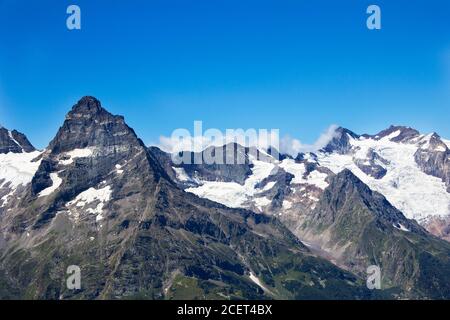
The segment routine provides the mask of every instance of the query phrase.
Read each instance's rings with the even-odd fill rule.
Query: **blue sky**
[[[202,120],[204,128],[279,128],[282,135],[289,135],[311,144],[330,124],[338,124],[360,133],[374,133],[392,124],[403,124],[415,127],[424,132],[435,131],[450,139],[450,2],[445,0],[410,1],[346,0],[338,1],[266,0],[121,0],[67,0],[0,0],[0,124],[25,132],[36,146],[43,148],[55,134],[70,107],[83,95],[94,95],[113,113],[124,115],[127,122],[147,144],[157,142],[160,135],[169,136],[175,128],[193,129],[193,120]],[[366,28],[366,7],[377,3],[382,9],[382,30],[372,32]],[[82,15],[82,30],[70,31],[66,28],[66,7],[71,4],[80,5]]]

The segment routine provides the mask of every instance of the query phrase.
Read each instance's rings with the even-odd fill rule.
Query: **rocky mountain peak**
[[[143,143],[139,140],[133,130],[126,125],[123,116],[113,115],[101,106],[100,101],[93,97],[89,96],[85,96],[78,101],[67,115],[64,123],[53,140],[50,143],[48,149],[52,154],[70,151],[76,149],[81,149],[89,147],[106,147],[115,149],[120,148],[129,148],[135,146],[143,147]]]
[[[140,176],[143,181],[145,176],[150,181],[157,180],[162,169],[157,166],[155,161],[148,158],[147,150],[145,146],[135,133],[125,122],[122,116],[113,115],[103,108],[98,100],[92,97],[83,97],[72,109],[68,114],[64,122],[42,156],[42,160],[38,170],[35,174],[32,181],[32,188],[33,194],[39,197],[48,193],[54,195],[59,194],[65,199],[71,199],[76,195],[89,188],[99,188],[99,184],[104,181],[109,184],[109,180],[122,178],[122,172],[126,171],[128,176]],[[139,166],[139,170],[135,169]]]
[[[0,127],[0,154],[3,154],[11,152],[14,153],[31,152],[36,150],[24,134],[15,130],[10,131],[4,127]]]
[[[354,190],[362,194],[370,193],[372,192],[369,187],[362,182],[352,171],[348,169],[344,169],[331,179],[329,187],[330,189],[349,190]]]
[[[351,148],[350,139],[358,139],[359,135],[343,127],[340,127],[336,129],[334,136],[326,146],[321,150],[328,153],[336,152],[340,154],[346,154]]]
[[[324,192],[324,194],[316,210],[323,220],[334,221],[339,214],[345,214],[348,212],[358,213],[349,208],[366,208],[362,210],[369,213],[373,216],[372,217],[385,224],[390,226],[400,224],[409,230],[423,235],[424,231],[417,223],[407,219],[401,212],[391,205],[383,195],[377,192],[372,190],[354,174],[349,169],[345,169],[331,179],[329,186]],[[324,215],[324,211],[329,213]]]
[[[381,131],[375,135],[366,135],[367,137],[372,138],[376,140],[380,140],[381,139],[389,136],[391,141],[396,142],[406,142],[410,140],[419,136],[420,132],[415,129],[412,128],[407,126],[395,125],[391,125],[390,127]]]
[[[71,111],[68,113],[68,117],[82,117],[98,115],[98,114],[107,112],[106,111],[106,110],[102,108],[101,103],[99,100],[94,97],[90,96],[84,96],[73,106]]]

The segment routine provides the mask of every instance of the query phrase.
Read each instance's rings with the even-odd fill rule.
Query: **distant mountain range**
[[[424,135],[409,127],[393,126],[375,135],[359,135],[345,128],[338,128],[332,140],[318,152],[274,157],[265,150],[256,150],[235,144],[221,147],[210,147],[213,153],[227,147],[246,160],[240,164],[205,164],[175,163],[172,156],[156,147],[147,147],[126,124],[123,117],[112,115],[94,97],[83,97],[70,111],[55,137],[44,151],[37,151],[22,133],[0,128],[0,298],[57,299],[340,299],[450,299],[450,242],[450,157],[449,142],[434,134]],[[366,286],[367,266],[378,265],[382,271],[381,290],[369,290]],[[81,268],[81,289],[71,290],[66,287],[67,269],[72,264]],[[182,153],[188,157],[203,157],[188,150]]]

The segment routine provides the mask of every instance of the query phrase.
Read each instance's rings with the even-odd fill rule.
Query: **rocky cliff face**
[[[418,164],[417,153],[423,153],[428,161],[446,150],[440,142],[407,127],[392,126],[376,135],[357,135],[341,128],[327,147],[317,153],[300,154],[294,159],[290,157],[252,162],[251,172],[241,187],[229,182],[212,183],[207,181],[199,181],[199,187],[186,189],[200,196],[231,206],[248,208],[275,216],[313,251],[340,266],[360,275],[365,274],[368,265],[379,265],[384,271],[384,286],[396,290],[400,297],[437,298],[449,295],[448,273],[440,271],[448,268],[449,244],[434,237],[425,228],[444,239],[448,236],[447,220],[450,198],[443,182]],[[399,209],[405,210],[408,219]],[[434,167],[433,159],[428,166]],[[421,224],[415,221],[408,218],[416,218]]]
[[[338,262],[356,273],[364,273],[368,265],[377,265],[382,269],[383,285],[389,287],[402,287],[401,295],[419,298],[438,298],[450,295],[449,276],[448,272],[437,271],[447,269],[450,265],[450,244],[433,237],[414,221],[406,219],[403,214],[393,207],[381,194],[372,191],[349,170],[344,170],[333,178],[318,204],[310,216],[305,217],[303,224],[296,232],[299,236],[328,253]],[[436,270],[435,274],[429,274],[430,270]]]
[[[420,136],[420,132],[414,129],[409,127],[392,125],[386,129],[381,131],[377,134],[373,135],[366,135],[368,134],[362,135],[366,138],[371,138],[376,140],[380,140],[384,138],[389,137],[390,141],[397,142],[395,143],[404,142],[409,142],[414,139]]]
[[[60,299],[150,298],[163,299],[300,298],[369,298],[380,294],[365,290],[362,279],[316,256],[276,219],[241,209],[232,209],[183,191],[173,179],[174,173],[167,173],[168,165],[160,161],[167,158],[156,150],[146,148],[120,116],[114,116],[107,112],[94,97],[84,97],[72,108],[56,136],[39,158],[40,163],[31,181],[16,193],[16,200],[7,203],[2,209],[0,217],[0,298]],[[70,290],[65,286],[66,270],[71,264],[81,267],[81,290]]]
[[[236,145],[232,154],[224,152],[227,146],[210,148],[204,153],[181,153],[189,159],[188,163],[175,163],[172,156],[155,147],[146,147],[121,116],[111,115],[94,97],[84,97],[72,108],[55,137],[43,152],[34,151],[26,138],[15,133],[3,130],[0,158],[0,298],[64,299],[147,298],[163,299],[304,298],[360,299],[377,298],[449,298],[450,244],[431,236],[422,226],[444,238],[449,234],[443,204],[449,204],[445,183],[448,148],[439,136],[421,135],[412,128],[392,127],[375,135],[357,135],[341,127],[329,144],[319,152],[274,158],[263,152]],[[364,285],[365,270],[371,264],[382,268],[382,291],[369,292]],[[73,291],[65,286],[66,270],[69,265],[79,265],[82,272],[82,289]],[[225,164],[208,163],[205,154],[211,156],[223,155]],[[202,163],[194,162],[199,156]]]
[[[345,154],[349,152],[351,148],[350,141],[350,139],[355,139],[359,138],[359,136],[353,132],[347,129],[340,127],[338,128],[337,128],[334,136],[330,141],[323,149],[324,152],[335,152],[339,154]]]
[[[426,137],[414,155],[415,160],[424,173],[440,178],[445,183],[447,187],[447,191],[450,192],[450,151],[445,143],[441,139],[437,134],[434,133]]]
[[[218,147],[212,146],[207,148],[201,152],[193,152],[185,151],[178,154],[176,158],[172,159],[180,163],[173,165],[179,169],[183,169],[186,174],[190,177],[190,182],[201,181],[234,182],[243,185],[245,181],[251,174],[252,163],[252,159],[272,161],[272,158],[256,149],[245,147],[235,143],[231,143]]]
[[[35,151],[35,149],[28,140],[26,136],[22,133],[21,133],[16,130],[9,131],[6,128],[0,127],[0,154],[5,154],[10,152],[13,153],[30,152]]]

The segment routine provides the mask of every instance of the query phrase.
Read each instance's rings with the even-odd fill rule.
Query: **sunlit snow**
[[[82,149],[75,149],[65,153],[64,155],[68,157],[69,157],[69,159],[63,160],[60,161],[61,164],[66,165],[73,163],[73,160],[77,158],[85,158],[90,156],[93,154],[93,150],[90,148],[84,148]]]
[[[382,179],[376,179],[367,175],[356,166],[351,155],[347,155],[319,153],[318,155],[319,163],[336,173],[340,172],[346,168],[350,170],[360,179],[372,189],[381,193],[397,208],[404,213],[407,217],[422,221],[431,216],[443,216],[450,213],[450,194],[446,191],[446,187],[440,178],[435,177],[425,174],[417,165],[414,158],[414,154],[418,147],[416,144],[391,142],[389,136],[379,140],[368,139],[362,140],[351,139],[351,143],[354,148],[359,148],[365,152],[361,153],[357,152],[358,157],[371,148],[390,163],[383,166],[387,169],[387,173]]]
[[[28,153],[14,153],[0,154],[0,187],[2,187],[9,182],[11,188],[15,188],[20,185],[25,185],[31,182],[32,178],[40,165],[40,160],[32,163],[32,160],[36,158],[40,155],[40,151],[36,151]]]
[[[52,181],[52,185],[49,187],[41,191],[38,195],[38,197],[40,197],[47,196],[51,194],[56,190],[58,189],[62,182],[62,180],[58,175],[58,173],[50,173],[50,177]]]
[[[73,200],[67,203],[67,207],[68,206],[74,205],[79,208],[84,208],[85,206],[98,201],[98,203],[95,208],[87,208],[86,212],[96,215],[96,221],[100,221],[104,218],[102,215],[104,205],[111,199],[112,191],[110,186],[106,186],[106,187],[98,189],[93,188],[89,188],[89,189],[81,193]]]
[[[247,201],[257,193],[261,191],[256,188],[257,184],[270,175],[275,166],[274,164],[253,159],[252,173],[245,181],[244,186],[234,182],[220,182],[204,181],[200,187],[186,189],[186,191],[193,193],[201,197],[215,201],[234,208],[243,207],[245,202]],[[258,200],[261,206],[264,200]]]

